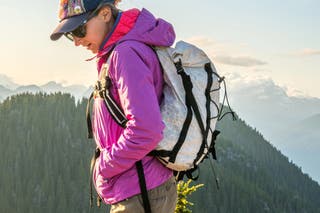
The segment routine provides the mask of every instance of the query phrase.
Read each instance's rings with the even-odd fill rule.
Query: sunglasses
[[[96,17],[97,11],[96,9],[95,11],[94,11],[89,15],[87,19],[84,20],[82,24],[80,24],[77,28],[72,31],[64,33],[65,37],[69,39],[69,40],[73,42],[74,41],[74,37],[83,38],[86,36],[86,25],[90,19],[92,19],[95,15]]]
[[[74,30],[70,32],[64,33],[65,37],[69,39],[69,40],[73,42],[74,41],[74,37],[83,38],[86,36],[86,24],[88,22],[83,23],[85,24],[82,24],[79,26]]]

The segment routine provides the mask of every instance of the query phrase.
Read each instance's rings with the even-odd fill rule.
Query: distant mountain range
[[[73,95],[77,100],[82,98],[83,97],[88,97],[92,91],[92,87],[86,87],[82,85],[76,85],[64,86],[61,84],[51,81],[45,84],[40,86],[34,85],[19,85],[14,83],[11,79],[4,75],[0,75],[0,101],[2,101],[6,98],[12,95],[24,93],[33,93],[31,94],[39,93],[41,92],[50,94],[51,93],[61,92],[64,93],[69,93]]]
[[[269,141],[279,149],[295,163],[303,168],[301,169],[317,181],[320,182],[320,171],[317,164],[320,160],[320,155],[317,154],[320,152],[320,134],[318,130],[320,126],[320,99],[309,97],[296,97],[288,96],[285,89],[277,85],[271,79],[258,80],[249,82],[237,79],[237,81],[230,81],[228,87],[228,92],[231,105],[239,115],[240,117],[244,118],[249,125],[255,128]],[[70,93],[77,99],[89,96],[93,88],[89,88],[79,85],[64,86],[53,81],[47,83],[41,86],[32,85],[22,86],[15,83],[8,77],[0,74],[0,102],[10,95],[27,92],[34,93],[40,92],[51,93],[57,92]]]
[[[19,85],[13,82],[9,77],[5,75],[0,73],[0,86],[1,84],[0,89],[1,87],[1,86],[6,88],[12,90],[16,89]]]
[[[264,137],[278,148],[293,161],[298,165],[301,166],[303,171],[311,175],[311,177],[320,182],[320,171],[317,162],[320,162],[320,135],[319,131],[320,125],[320,99],[311,97],[296,97],[288,96],[285,89],[277,85],[271,79],[265,79],[252,82],[242,81],[236,83],[230,82],[229,92],[231,105],[241,117],[245,118],[246,122],[262,133]]]

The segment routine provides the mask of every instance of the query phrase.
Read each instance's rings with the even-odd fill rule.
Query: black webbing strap
[[[206,132],[202,120],[201,116],[200,111],[195,98],[193,94],[192,89],[193,86],[190,77],[183,69],[181,59],[179,61],[175,63],[175,65],[177,69],[177,73],[181,76],[186,96],[186,105],[188,109],[188,113],[189,113],[189,108],[193,110],[195,116],[202,134],[202,144],[198,153],[198,155],[194,162],[198,161],[200,157],[199,153],[203,153],[206,143]],[[183,128],[180,134],[179,139],[181,138],[184,140],[177,142],[173,150],[171,151],[173,152],[172,157],[170,157],[169,161],[172,162],[171,159],[175,159],[179,150],[181,147],[184,141],[189,127],[191,122],[190,120],[190,123],[186,123],[189,125],[184,129]],[[187,114],[187,118],[185,121],[185,124],[188,118]],[[191,120],[192,118],[192,111],[191,113]],[[182,135],[183,137],[180,136]]]
[[[195,181],[199,178],[200,172],[200,167],[196,166],[195,167],[186,171],[186,176],[190,179],[194,181]],[[195,176],[192,174],[196,171],[198,171],[198,174]]]
[[[110,88],[112,84],[112,82],[108,74],[108,70],[105,71],[106,76],[100,82],[101,87],[99,91],[99,95],[104,99],[106,106],[109,112],[113,118],[117,123],[119,125],[124,128],[126,127],[126,122],[127,124],[128,120],[122,110],[116,103],[110,92]]]
[[[213,160],[209,157],[209,160],[212,172],[215,179],[216,184],[218,191],[220,187],[219,188],[220,183],[219,185],[219,179],[216,174],[213,164]],[[209,153],[213,154],[212,155],[212,158],[216,160],[216,158],[217,160],[214,146],[215,142],[213,141],[211,145],[211,147]],[[218,131],[214,131],[212,135],[213,140],[215,140],[217,136],[220,132]]]
[[[207,114],[206,121],[206,125],[205,136],[207,137],[210,129],[211,113],[210,104],[211,102],[211,98],[210,93],[213,82],[212,71],[213,73],[210,63],[206,63],[204,67],[206,72],[207,72],[207,84],[205,92],[206,100],[206,110]]]
[[[154,156],[169,157],[171,155],[171,151],[167,150],[151,150],[153,151],[149,152],[148,156]]]
[[[177,155],[183,144],[186,138],[188,130],[190,126],[192,119],[193,115],[192,110],[190,104],[186,104],[187,108],[187,115],[180,133],[177,143],[175,144],[173,148],[170,152],[169,156],[169,162],[174,163],[176,159]],[[190,102],[185,102],[188,103]],[[160,156],[162,156],[161,154]],[[187,100],[187,97],[186,98]]]
[[[199,178],[200,170],[201,169],[197,166],[194,166],[194,168],[184,171],[174,171],[174,175],[177,182],[178,181],[183,180],[184,176],[187,176],[187,178],[195,181],[196,180]],[[196,171],[198,171],[198,174],[195,176],[192,174]]]
[[[93,173],[93,169],[95,166],[96,160],[100,155],[100,150],[97,148],[96,148],[91,160],[90,167],[90,179],[89,177],[90,185],[90,207],[94,206],[93,205],[93,192],[92,194],[93,188],[93,184],[92,186],[93,181],[92,179]],[[101,199],[99,195],[97,195],[97,206],[100,207],[101,203]]]
[[[200,148],[198,154],[197,152],[197,157],[194,161],[194,166],[202,156],[205,148],[207,147],[209,149],[207,142],[207,139],[210,128],[211,114],[210,106],[211,100],[210,93],[213,81],[213,79],[212,75],[213,71],[209,62],[204,65],[204,68],[207,73],[207,84],[205,92],[206,100],[206,114],[207,112],[206,121],[206,128],[203,135],[203,141]]]
[[[175,63],[175,64],[177,71],[177,73],[181,76],[183,85],[185,90],[185,101],[187,109],[187,114],[177,142],[173,148],[170,154],[169,162],[170,162],[174,163],[176,159],[177,155],[183,144],[186,138],[188,130],[190,126],[192,119],[193,115],[192,110],[192,105],[191,103],[194,97],[193,98],[192,88],[193,86],[189,75],[186,74],[182,66],[181,60]]]
[[[91,122],[90,109],[91,101],[94,95],[94,92],[92,92],[88,100],[87,106],[86,109],[86,118],[87,122],[88,136],[89,140],[91,138],[93,138],[92,126]]]
[[[144,207],[145,213],[151,213],[151,209],[149,200],[148,195],[146,184],[144,173],[142,162],[141,160],[136,162],[136,167],[138,172],[139,182],[141,193],[143,201],[143,205]]]
[[[124,128],[125,128],[128,121],[128,120],[122,111],[115,102],[111,96],[112,95],[108,92],[106,92],[103,97],[108,110],[113,119],[115,120],[118,125]]]
[[[96,85],[94,90],[89,97],[86,109],[86,115],[88,134],[88,138],[93,138],[93,134],[92,127],[90,112],[91,101],[95,95],[99,96],[99,97],[103,98],[106,105],[106,107],[110,114],[117,123],[119,125],[124,128],[125,127],[128,120],[120,108],[115,102],[112,97],[109,91],[109,89],[111,82],[110,77],[106,76],[104,81],[97,81]]]
[[[220,133],[220,131],[216,130],[212,133],[210,148],[209,149],[209,153],[211,153],[213,158],[213,159],[217,160],[215,145],[216,141],[215,143],[217,137]]]

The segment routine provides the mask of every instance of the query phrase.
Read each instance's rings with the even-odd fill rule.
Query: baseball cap
[[[59,9],[59,16],[60,22],[56,28],[53,32],[50,37],[50,39],[54,41],[59,39],[64,33],[70,32],[74,30],[86,20],[89,16],[91,11],[95,10],[98,7],[104,4],[105,3],[110,3],[114,4],[116,0],[60,0]]]

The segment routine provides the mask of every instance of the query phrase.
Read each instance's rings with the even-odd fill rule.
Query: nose
[[[79,38],[75,36],[73,37],[75,46],[77,46],[81,45],[81,38]]]

